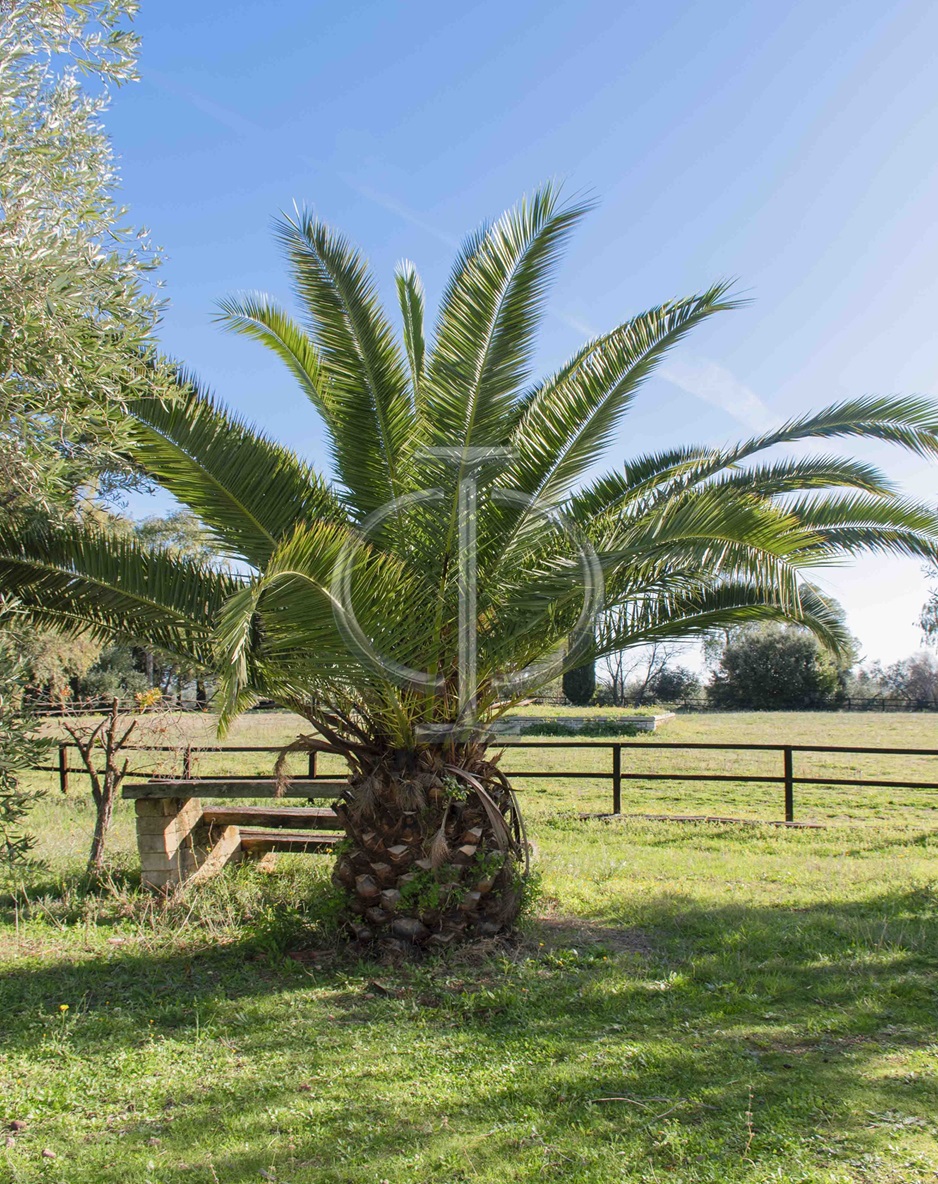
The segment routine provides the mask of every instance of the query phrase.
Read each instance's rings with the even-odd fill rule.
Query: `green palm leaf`
[[[420,395],[425,370],[426,348],[424,323],[425,319],[425,300],[423,286],[413,264],[405,260],[400,266],[395,276],[402,319],[404,344],[408,359],[415,406],[420,407]]]
[[[301,675],[308,694],[318,693],[321,687],[340,680],[360,687],[388,682],[387,669],[371,660],[371,654],[413,664],[427,654],[432,638],[427,629],[432,618],[426,590],[396,557],[370,548],[346,526],[329,523],[303,523],[278,547],[262,573],[228,599],[218,620],[214,639],[223,674],[222,685],[223,722],[225,726],[249,698],[266,695],[282,670],[289,670],[294,680]],[[347,597],[338,577],[343,559],[348,559]],[[388,603],[397,605],[397,613],[387,613]]]
[[[735,307],[740,302],[727,299],[728,284],[719,284],[698,296],[662,305],[636,317],[587,346],[574,366],[565,366],[528,400],[523,417],[512,435],[512,445],[518,456],[506,472],[504,483],[551,502],[567,491],[608,446],[616,424],[636,392],[662,357],[696,325],[718,312]]]
[[[55,624],[70,632],[85,629],[101,639],[116,638],[136,642],[144,639],[182,659],[204,667],[212,666],[211,627],[225,600],[238,586],[236,578],[167,551],[146,549],[133,538],[119,536],[91,525],[69,524],[59,526],[10,524],[0,528],[0,581],[8,594],[15,596],[21,609],[38,624]]]
[[[322,478],[287,449],[273,442],[222,408],[183,373],[179,378],[180,396],[172,401],[138,400],[129,406],[134,417],[132,459],[200,518],[223,553],[259,567],[267,561],[281,539],[300,521],[312,519],[343,521],[346,517],[335,495]]]
[[[526,401],[524,412],[510,439],[514,458],[498,481],[501,486],[522,490],[540,507],[556,504],[605,450],[621,417],[641,385],[661,358],[695,325],[715,313],[733,307],[736,302],[726,299],[727,285],[721,284],[696,297],[663,305],[635,318],[583,349],[574,363],[563,367]],[[501,545],[506,564],[514,563],[515,541],[531,528],[533,511],[522,512]]]
[[[879,497],[889,497],[895,493],[896,487],[877,467],[851,458],[823,456],[780,461],[770,464],[735,470],[720,478],[718,483],[765,497],[771,497],[804,490],[834,488],[849,488],[866,491]]]
[[[300,386],[327,423],[331,422],[332,413],[328,398],[329,394],[328,385],[315,345],[292,317],[264,294],[251,293],[240,297],[228,297],[219,301],[219,313],[216,319],[228,330],[259,342],[272,350],[285,364]]]
[[[369,514],[402,491],[401,465],[413,438],[414,412],[398,344],[378,302],[376,286],[358,252],[345,240],[307,212],[300,212],[295,220],[284,217],[278,223],[278,235],[291,265],[295,292],[303,302],[328,382],[328,399],[335,421],[333,440],[338,475],[360,515]]]
[[[882,498],[867,493],[855,494],[842,493],[822,497],[810,496],[785,501],[786,510],[818,536],[817,550],[820,554],[836,559],[863,551],[877,551],[916,556],[932,561],[938,558],[938,513],[930,507],[897,497]]]
[[[474,234],[463,247],[443,297],[436,334],[435,346],[428,366],[425,417],[431,444],[468,447],[504,442],[505,428],[513,415],[516,398],[528,371],[533,339],[546,294],[547,280],[571,229],[589,208],[587,202],[561,207],[558,190],[549,184],[508,212],[492,226]]]
[[[917,396],[867,396],[831,405],[819,412],[789,420],[782,427],[743,443],[728,453],[735,460],[776,445],[806,438],[857,437],[891,442],[921,456],[938,457],[938,407],[930,400]]]
[[[808,582],[798,584],[795,602],[775,599],[770,588],[756,581],[723,581],[693,590],[680,589],[676,594],[664,591],[627,602],[625,615],[611,615],[608,626],[601,625],[597,635],[596,657],[600,657],[642,644],[704,636],[714,630],[763,621],[794,621],[810,629],[833,653],[850,653],[852,638],[844,623],[842,610]]]

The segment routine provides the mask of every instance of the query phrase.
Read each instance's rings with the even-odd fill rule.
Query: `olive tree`
[[[102,122],[112,88],[135,78],[136,37],[127,26],[137,7],[133,0],[106,0],[68,4],[44,0],[18,0],[0,5],[0,504],[7,512],[69,504],[80,487],[92,481],[100,488],[127,479],[130,470],[121,449],[127,400],[161,385],[152,339],[161,304],[153,272],[160,259],[144,232],[132,227],[117,195],[118,177],[114,153]]]

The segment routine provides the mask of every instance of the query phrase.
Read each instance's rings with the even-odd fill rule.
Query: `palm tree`
[[[220,310],[226,328],[262,342],[282,359],[321,417],[332,454],[332,480],[226,411],[185,374],[173,399],[134,402],[132,459],[198,517],[227,561],[227,571],[80,523],[54,529],[9,525],[0,529],[0,576],[34,621],[157,646],[189,664],[215,668],[221,689],[221,730],[259,697],[272,697],[307,719],[314,729],[292,747],[339,754],[349,763],[348,787],[337,806],[348,834],[333,877],[347,892],[349,916],[358,935],[441,943],[510,926],[518,911],[526,846],[517,802],[493,752],[494,728],[506,709],[560,671],[630,646],[697,635],[736,623],[772,619],[801,622],[834,650],[848,644],[841,614],[805,576],[806,570],[870,549],[934,558],[938,552],[938,514],[904,499],[870,464],[827,455],[763,459],[763,454],[793,441],[855,436],[890,441],[921,455],[938,456],[938,409],[920,398],[864,398],[836,405],[730,447],[682,447],[633,459],[597,480],[585,476],[612,441],[636,393],[662,356],[703,320],[736,305],[725,284],[652,308],[591,341],[549,377],[531,383],[529,366],[550,272],[584,204],[563,204],[549,185],[467,239],[443,294],[434,333],[427,335],[421,282],[410,263],[397,272],[402,338],[383,313],[364,260],[345,239],[305,212],[278,224],[302,315],[298,321],[263,295],[224,301]]]

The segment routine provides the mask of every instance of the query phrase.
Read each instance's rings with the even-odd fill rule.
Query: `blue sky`
[[[585,337],[663,299],[699,290],[719,277],[734,277],[753,302],[699,331],[644,390],[608,460],[669,444],[727,441],[802,411],[863,393],[938,392],[938,69],[938,6],[928,2],[772,3],[528,3],[332,3],[142,0],[142,83],[118,92],[108,120],[132,214],[167,251],[163,277],[171,303],[160,335],[167,349],[190,364],[231,405],[322,464],[326,457],[315,413],[262,347],[225,335],[213,322],[216,300],[232,291],[261,288],[287,300],[287,280],[270,231],[272,217],[296,201],[308,204],[365,248],[390,303],[394,265],[403,257],[414,259],[434,301],[462,235],[550,176],[600,202],[578,232],[560,269],[540,348],[541,367],[557,364]],[[866,656],[893,660],[920,643],[914,621],[927,592],[918,562],[872,558],[821,574],[822,585],[841,598]],[[938,467],[877,446],[847,447],[882,464],[919,498],[938,499]]]

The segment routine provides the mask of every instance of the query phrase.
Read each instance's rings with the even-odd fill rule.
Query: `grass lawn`
[[[327,860],[286,857],[273,875],[242,867],[165,905],[136,888],[129,812],[123,807],[115,823],[113,880],[93,895],[82,891],[78,872],[92,822],[77,779],[68,800],[51,792],[34,817],[51,868],[0,908],[0,1121],[24,1124],[0,1146],[0,1180],[174,1184],[254,1181],[416,1184],[537,1180],[901,1184],[938,1179],[938,794],[800,789],[799,812],[826,822],[820,830],[577,819],[578,811],[608,802],[608,786],[577,780],[520,780],[543,881],[543,898],[520,943],[397,968],[348,961],[331,934]],[[655,739],[938,747],[934,716],[683,715],[661,728]],[[624,806],[777,818],[781,789],[728,783],[713,787],[634,782]],[[505,756],[505,768],[605,766],[606,751],[518,750]],[[244,719],[228,743],[275,744],[294,734],[295,722],[281,715]],[[928,762],[847,758],[847,767],[900,779],[938,780]],[[209,741],[208,720],[189,719],[178,725],[146,720],[164,744]],[[690,757],[648,748],[630,740],[626,767],[673,768]],[[263,757],[205,757],[203,772],[264,770]],[[694,767],[727,768],[728,756],[693,754]],[[846,767],[827,757],[806,759],[801,771]]]

